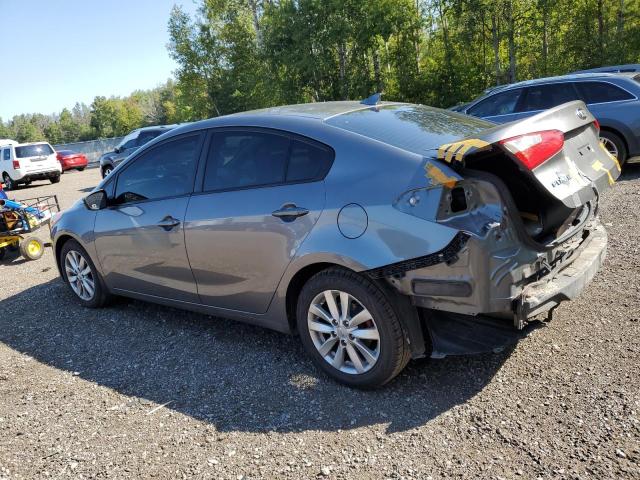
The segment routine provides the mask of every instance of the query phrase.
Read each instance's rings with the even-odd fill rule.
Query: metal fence
[[[70,143],[66,144],[54,145],[55,150],[70,150],[85,154],[90,164],[97,162],[100,156],[104,153],[112,150],[119,144],[123,137],[117,137],[113,138],[102,139],[90,141]]]

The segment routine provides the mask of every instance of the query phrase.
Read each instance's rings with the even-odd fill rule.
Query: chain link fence
[[[57,151],[62,150],[71,150],[76,152],[85,154],[90,164],[95,164],[103,153],[111,151],[119,144],[123,137],[102,139],[90,141],[69,143],[65,144],[54,145],[54,149]]]

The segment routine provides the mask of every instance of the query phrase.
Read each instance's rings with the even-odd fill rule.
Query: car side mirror
[[[106,208],[107,204],[107,193],[103,190],[99,190],[90,194],[84,198],[84,202],[87,208],[94,211],[100,210]]]

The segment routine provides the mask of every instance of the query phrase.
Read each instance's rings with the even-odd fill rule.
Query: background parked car
[[[609,152],[617,157],[622,164],[629,158],[640,155],[640,75],[633,73],[618,74],[602,73],[592,73],[553,77],[521,82],[494,89],[470,103],[462,112],[499,123],[505,123],[529,117],[539,112],[573,100],[583,100],[601,125],[600,138]]]
[[[591,69],[583,70],[572,72],[573,74],[586,73],[625,73],[640,72],[640,64],[626,64],[624,65],[617,65],[601,67]]]
[[[8,141],[4,144],[0,144],[0,174],[6,190],[12,190],[20,184],[28,185],[34,180],[42,180],[47,179],[54,183],[59,183],[62,168],[56,157],[54,149],[46,142],[40,142],[20,144],[14,141]]]
[[[101,172],[103,178],[107,176],[121,161],[125,159],[138,148],[160,135],[176,127],[176,125],[159,126],[147,127],[134,130],[124,137],[118,146],[111,152],[104,153],[99,159]]]
[[[57,152],[56,156],[62,168],[63,172],[68,170],[75,169],[82,171],[87,167],[88,161],[85,155],[81,153],[76,152],[69,150],[61,150]]]

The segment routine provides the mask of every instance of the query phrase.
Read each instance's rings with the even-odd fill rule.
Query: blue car
[[[467,105],[460,112],[499,123],[505,123],[524,119],[545,110],[573,100],[583,100],[600,124],[600,139],[610,153],[618,158],[621,164],[633,157],[640,157],[640,73],[584,73],[538,79],[516,83],[493,89]]]

